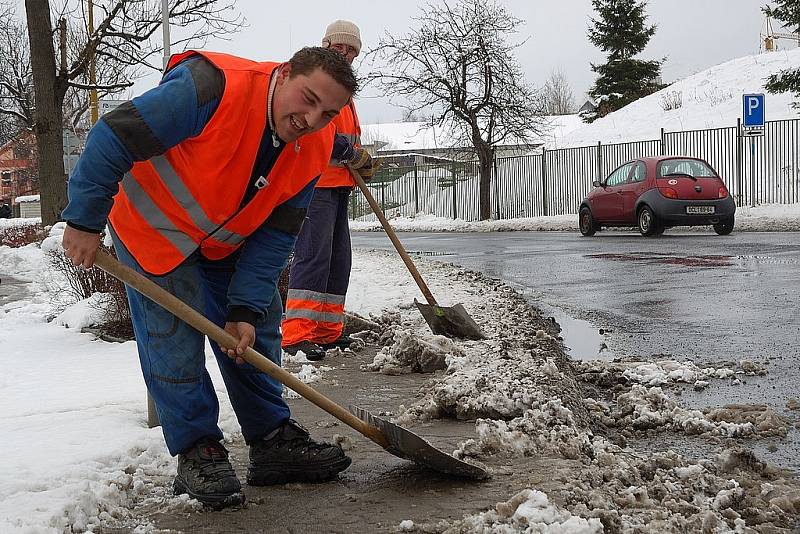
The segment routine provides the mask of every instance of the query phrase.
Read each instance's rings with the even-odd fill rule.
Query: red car
[[[602,182],[593,182],[594,188],[579,207],[579,227],[583,236],[591,236],[603,226],[637,226],[643,236],[660,236],[665,229],[675,226],[711,225],[718,235],[729,235],[733,230],[736,205],[723,181],[712,167],[702,159],[677,156],[662,156],[637,159],[621,165]]]

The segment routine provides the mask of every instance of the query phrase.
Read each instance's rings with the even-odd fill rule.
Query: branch
[[[96,84],[84,84],[77,82],[71,81],[67,83],[69,87],[73,87],[78,89],[91,90],[93,89],[112,92],[118,90],[124,89],[132,86],[134,82],[126,82],[115,84],[106,85]]]
[[[29,123],[29,119],[18,111],[14,109],[8,108],[0,107],[0,114],[6,115],[10,115],[17,118],[21,120],[27,124]]]

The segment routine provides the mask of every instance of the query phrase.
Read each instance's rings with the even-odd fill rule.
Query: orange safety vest
[[[225,54],[191,51],[171,57],[168,70],[193,53],[201,55],[222,71],[225,77],[225,89],[216,111],[200,135],[183,141],[163,154],[142,162],[137,162],[123,178],[109,218],[115,232],[143,269],[156,276],[170,272],[198,249],[209,259],[220,259],[234,252],[269,216],[276,207],[297,194],[324,171],[330,159],[335,131],[332,125],[302,137],[296,145],[284,147],[266,178],[267,185],[261,188],[245,206],[239,207],[250,183],[257,154],[267,123],[266,101],[271,77],[279,63],[253,61]]]
[[[349,102],[332,121],[336,129],[336,133],[346,136],[355,147],[361,147],[361,129],[360,124],[352,98]],[[355,183],[348,169],[338,161],[332,159],[329,166],[321,176],[316,186],[318,188],[355,187]]]

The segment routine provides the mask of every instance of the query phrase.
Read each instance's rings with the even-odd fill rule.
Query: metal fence
[[[575,148],[543,150],[541,154],[496,159],[493,163],[490,186],[492,219],[502,219],[576,213],[580,203],[590,191],[594,180],[602,179],[623,163],[636,158],[669,154],[702,158],[709,162],[722,177],[738,205],[800,202],[800,119],[766,122],[763,136],[751,137],[744,134],[741,124],[731,127],[702,130],[671,132],[662,131],[661,139]],[[414,164],[395,164],[384,166],[368,186],[388,216],[426,214],[468,220],[479,220],[479,167],[477,162],[442,161],[438,163]],[[350,214],[353,219],[373,220],[374,216],[359,191],[351,197]]]

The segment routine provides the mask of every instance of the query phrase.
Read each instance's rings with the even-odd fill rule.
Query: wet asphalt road
[[[669,231],[659,239],[644,239],[638,233],[612,231],[585,238],[574,232],[442,233],[401,233],[399,237],[407,249],[475,270],[511,283],[555,316],[564,329],[564,337],[573,358],[618,356],[649,357],[659,353],[703,363],[750,360],[765,366],[769,374],[764,378],[747,378],[745,384],[735,386],[725,381],[715,381],[712,388],[700,393],[685,389],[682,402],[696,408],[732,403],[767,404],[796,422],[800,413],[786,410],[788,399],[800,397],[800,233],[735,233],[724,238],[711,233]],[[800,473],[800,432],[794,429],[775,452],[769,442],[754,446],[770,460]],[[391,243],[383,233],[353,233],[354,247],[391,249]],[[444,305],[451,304],[445,294],[437,297]]]

